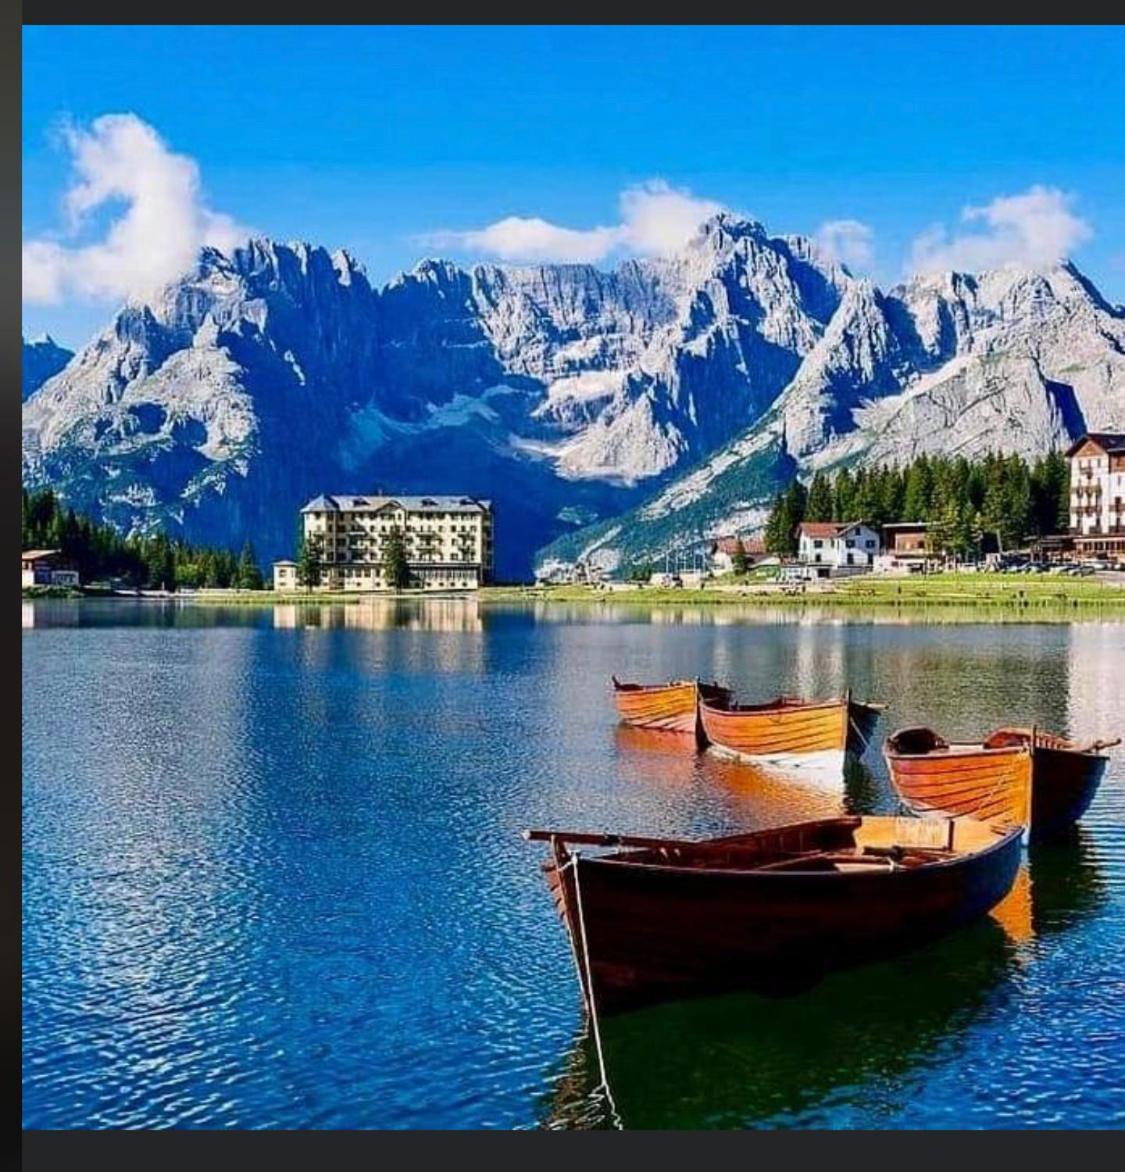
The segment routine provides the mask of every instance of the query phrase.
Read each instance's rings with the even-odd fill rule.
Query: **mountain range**
[[[23,474],[26,485],[52,484],[74,505],[130,531],[164,527],[195,540],[238,545],[249,535],[263,559],[293,553],[299,505],[318,492],[455,492],[492,497],[497,507],[497,573],[522,578],[537,564],[592,560],[611,569],[708,536],[760,527],[770,495],[794,475],[856,462],[902,461],[924,451],[1041,453],[1088,430],[1125,430],[1125,309],[1109,304],[1074,266],[923,275],[885,293],[799,236],[772,236],[757,222],[723,213],[711,218],[674,257],[626,261],[608,273],[586,265],[471,266],[429,259],[377,289],[347,252],[256,239],[228,255],[206,248],[192,270],[151,298],[126,304],[103,332],[55,372],[30,370],[25,343],[24,388],[46,374],[23,407]]]

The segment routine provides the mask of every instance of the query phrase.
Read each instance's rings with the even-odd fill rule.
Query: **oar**
[[[673,847],[695,848],[707,844],[697,841],[679,840],[590,832],[577,832],[534,829],[527,829],[522,832],[522,837],[527,841],[549,841],[553,839],[574,844],[613,847],[617,846],[655,849]]]

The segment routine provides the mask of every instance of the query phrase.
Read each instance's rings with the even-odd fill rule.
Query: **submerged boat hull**
[[[739,870],[723,865],[690,867],[630,861],[630,856],[576,857],[554,841],[554,858],[546,869],[558,910],[569,930],[584,993],[592,992],[598,1013],[615,1013],[663,1000],[740,988],[777,992],[807,983],[830,969],[880,958],[950,931],[990,911],[1010,890],[1020,862],[1020,834],[1002,834],[976,823],[955,825],[954,834],[981,839],[984,848],[935,864],[893,870],[879,864],[825,871]],[[763,851],[803,851],[835,835],[844,843],[860,824],[919,822],[915,819],[840,818],[794,826],[723,841],[759,844]]]

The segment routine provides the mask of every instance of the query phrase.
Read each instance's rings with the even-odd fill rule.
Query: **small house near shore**
[[[768,557],[763,539],[759,537],[740,537],[736,535],[719,538],[712,545],[709,552],[711,569],[716,573],[725,573],[732,572],[734,568],[734,559],[740,540],[748,565],[753,566],[759,564]]]
[[[862,522],[802,522],[798,527],[798,558],[801,563],[815,569],[824,576],[837,572],[847,573],[870,569],[880,552],[881,546],[879,535],[873,528]]]
[[[929,526],[927,522],[908,521],[883,524],[883,552],[875,559],[873,570],[882,573],[907,573],[924,572],[933,559],[928,550],[928,534]]]
[[[273,562],[273,590],[279,592],[288,592],[296,589],[298,584],[297,575],[298,564],[293,560],[283,559]]]
[[[80,584],[80,576],[78,571],[59,564],[60,552],[54,549],[35,549],[21,552],[21,580],[23,589],[39,586],[53,586],[77,588]]]

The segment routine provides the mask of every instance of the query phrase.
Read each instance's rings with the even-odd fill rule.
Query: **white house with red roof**
[[[839,570],[856,572],[863,569],[870,569],[882,549],[879,534],[864,522],[802,522],[798,528],[798,559],[810,567],[825,566],[828,572]]]

